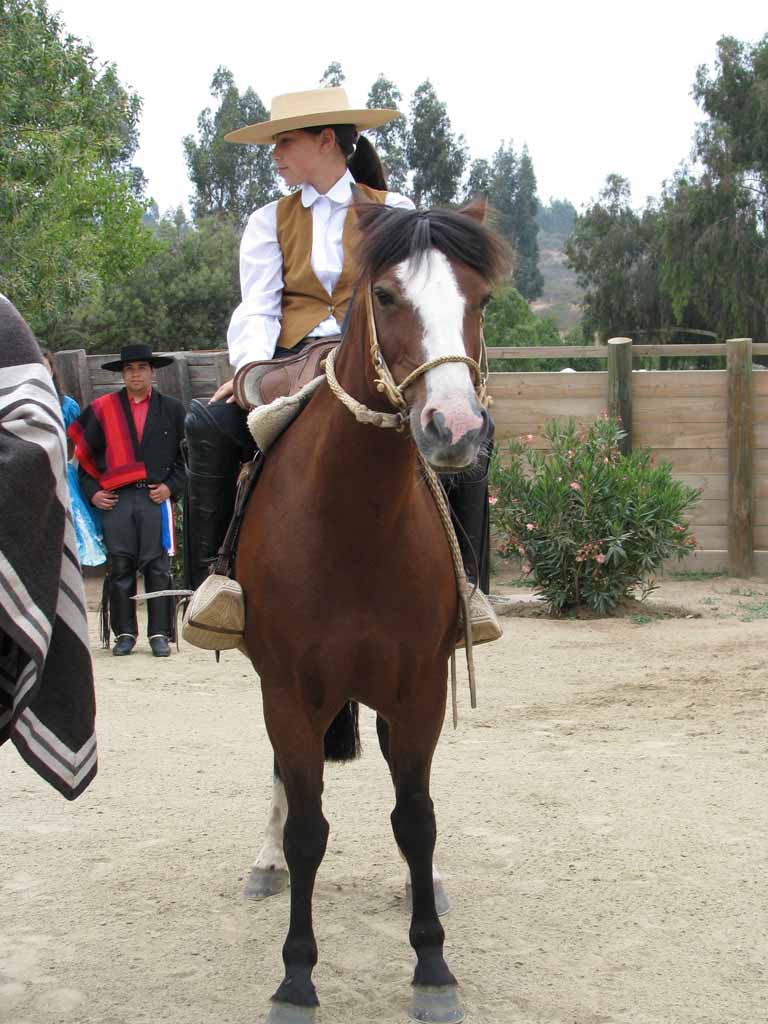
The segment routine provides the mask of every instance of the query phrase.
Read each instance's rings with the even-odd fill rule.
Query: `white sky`
[[[699,111],[689,95],[698,64],[714,65],[716,41],[724,33],[754,44],[768,31],[768,17],[760,16],[761,3],[751,0],[712,4],[704,0],[650,0],[637,4],[591,0],[518,4],[436,2],[333,5],[319,18],[319,3],[238,2],[227,0],[204,4],[165,0],[135,0],[128,6],[109,0],[49,0],[50,10],[59,10],[68,31],[91,43],[98,59],[116,63],[120,80],[142,96],[141,147],[134,161],[143,168],[161,211],[187,202],[191,190],[180,141],[195,130],[199,111],[216,103],[207,91],[217,65],[229,66],[241,91],[250,84],[269,109],[272,95],[315,87],[325,67],[337,59],[348,77],[345,84],[353,106],[364,106],[370,86],[381,71],[399,87],[406,110],[415,87],[427,77],[446,106],[455,131],[465,135],[472,157],[490,157],[502,139],[511,139],[517,151],[527,142],[536,172],[540,199],[568,198],[578,207],[596,196],[609,173],[617,172],[630,179],[635,205],[642,205],[688,154]]]

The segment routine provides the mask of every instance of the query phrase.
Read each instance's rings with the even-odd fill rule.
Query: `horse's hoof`
[[[464,1020],[464,1011],[458,993],[458,987],[452,985],[439,987],[427,986],[413,986],[413,995],[408,1017],[415,1021],[433,1024],[457,1024]]]
[[[271,870],[252,867],[244,888],[244,896],[251,899],[263,899],[285,891],[289,885],[289,872],[285,869],[275,869]]]
[[[305,1007],[278,1001],[273,1001],[265,1024],[316,1024],[317,1018],[317,1007]]]
[[[444,887],[442,879],[434,880],[434,893],[437,916],[443,916],[449,913],[451,906]],[[405,902],[406,910],[411,914],[413,909],[412,892],[412,886],[410,880],[406,882],[406,895]]]

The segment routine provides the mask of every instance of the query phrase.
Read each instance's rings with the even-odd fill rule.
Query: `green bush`
[[[505,465],[496,453],[492,467],[491,490],[492,519],[500,539],[499,550],[503,556],[521,556],[524,571],[555,614],[583,605],[603,615],[638,590],[644,598],[653,588],[653,576],[665,559],[687,555],[697,544],[684,517],[699,496],[699,491],[672,478],[669,464],[655,465],[650,451],[644,448],[622,457],[617,446],[624,435],[616,421],[605,417],[586,428],[577,428],[575,422],[548,421],[544,431],[552,450],[545,452],[531,447],[532,436],[509,443],[509,465]]]

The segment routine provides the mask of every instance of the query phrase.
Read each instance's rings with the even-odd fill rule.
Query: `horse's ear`
[[[481,224],[485,224],[488,214],[488,202],[485,196],[478,195],[473,198],[470,203],[459,210],[458,212],[463,215],[471,218]]]

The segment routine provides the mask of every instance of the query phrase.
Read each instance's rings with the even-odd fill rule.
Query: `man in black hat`
[[[168,554],[174,542],[171,503],[184,492],[186,473],[180,446],[184,433],[185,410],[181,402],[152,388],[152,369],[171,364],[173,357],[155,356],[146,344],[123,346],[119,360],[103,364],[103,369],[122,373],[124,388],[94,400],[70,426],[68,433],[75,444],[82,492],[102,512],[104,539],[110,558],[108,593],[109,622],[116,639],[112,654],[120,656],[132,653],[138,635],[135,596],[137,572],[143,572],[146,593],[172,588]],[[153,656],[164,657],[170,654],[169,640],[173,634],[173,607],[171,598],[158,598],[148,601],[148,634]],[[109,628],[103,638],[108,646]]]

